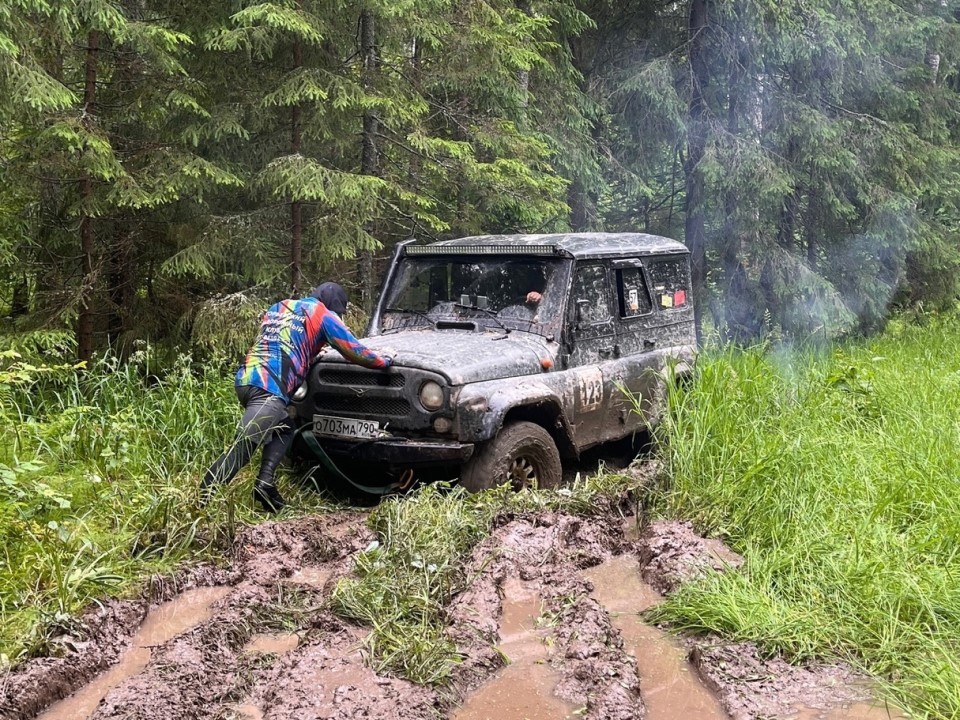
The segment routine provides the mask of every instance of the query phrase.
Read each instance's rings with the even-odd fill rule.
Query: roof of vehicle
[[[667,253],[688,253],[687,247],[678,241],[661,236],[644,233],[614,233],[590,232],[588,233],[568,233],[513,235],[488,235],[467,237],[433,243],[429,247],[448,247],[477,245],[488,246],[507,245],[513,247],[526,245],[533,246],[553,246],[577,258],[591,258],[633,256]]]

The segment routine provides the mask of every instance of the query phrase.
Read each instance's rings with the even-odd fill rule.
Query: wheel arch
[[[495,438],[507,422],[521,420],[533,422],[544,428],[553,439],[562,458],[576,458],[579,454],[575,445],[573,431],[556,390],[539,379],[520,378],[516,379],[489,381],[465,386],[458,399],[458,423],[461,441],[483,443]]]
[[[525,421],[532,422],[542,427],[551,435],[562,459],[575,459],[578,455],[577,449],[572,440],[572,434],[567,421],[558,402],[546,398],[534,403],[512,406],[504,415],[501,427],[513,421]]]

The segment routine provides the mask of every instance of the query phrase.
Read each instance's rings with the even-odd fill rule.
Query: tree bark
[[[530,71],[526,69],[520,69],[517,74],[518,83],[521,95],[520,100],[520,110],[523,121],[526,121],[529,104]],[[532,9],[530,0],[516,0],[516,8],[529,17],[532,16]]]
[[[127,350],[119,346],[122,336],[129,328],[129,321],[134,293],[134,278],[133,255],[131,244],[131,233],[128,221],[118,220],[114,222],[113,241],[110,251],[109,292],[110,304],[107,327],[108,344],[117,355],[125,356]]]
[[[686,194],[685,241],[691,253],[692,277],[695,324],[698,344],[702,342],[702,321],[705,302],[706,280],[705,193],[705,182],[700,164],[705,153],[707,131],[706,124],[705,90],[709,78],[706,57],[704,36],[708,25],[707,0],[691,0],[689,22],[691,91],[689,105],[688,153],[685,164]]]
[[[94,333],[95,255],[95,238],[92,218],[89,214],[89,206],[93,193],[93,180],[89,173],[84,173],[80,182],[80,194],[82,203],[80,229],[82,272],[83,276],[77,325],[78,360],[87,362],[92,358]],[[85,63],[85,74],[83,120],[84,125],[91,130],[96,106],[97,58],[100,40],[100,31],[93,30],[89,32]]]
[[[724,303],[721,311],[725,321],[725,335],[728,340],[738,343],[746,343],[753,339],[759,331],[759,325],[756,321],[757,310],[750,299],[749,279],[742,261],[743,250],[740,224],[738,220],[739,204],[739,195],[735,186],[729,185],[724,190],[724,220],[721,236],[721,263],[725,285]],[[727,132],[731,138],[737,137],[740,130],[739,116],[742,87],[741,67],[747,63],[746,54],[742,51],[731,58],[728,80]]]
[[[10,316],[15,319],[27,315],[30,309],[30,288],[29,279],[26,273],[22,273],[13,284],[12,293]]]
[[[302,203],[298,200],[294,200],[291,204],[291,236],[290,259],[291,283],[291,297],[295,298],[300,296],[302,281]],[[300,104],[294,104],[291,109],[291,154],[296,155],[301,153],[302,146],[301,127],[302,108]],[[302,49],[302,42],[299,37],[294,40],[293,51],[293,67],[295,72],[303,66]]]
[[[363,89],[368,92],[373,88],[377,65],[375,24],[375,20],[371,11],[363,10],[360,17],[361,52],[363,61]],[[379,174],[379,161],[376,137],[378,130],[378,117],[374,111],[368,111],[363,114],[362,123],[361,174],[375,176]],[[373,250],[363,250],[360,257],[359,276],[362,306],[367,313],[372,312],[375,287],[373,263]],[[375,230],[372,220],[364,224],[364,231],[371,236]]]
[[[813,166],[811,165],[809,176],[809,185],[807,202],[806,217],[804,224],[804,233],[806,244],[806,252],[807,264],[811,270],[816,271],[818,264],[818,244],[817,240],[818,234],[823,232],[820,215],[820,200],[817,188]]]
[[[785,249],[792,252],[796,246],[796,224],[799,211],[799,203],[800,191],[798,182],[794,182],[792,188],[785,196],[782,203],[778,228],[778,244]],[[787,145],[785,157],[788,167],[795,168],[798,151],[798,143],[795,137],[791,136]]]

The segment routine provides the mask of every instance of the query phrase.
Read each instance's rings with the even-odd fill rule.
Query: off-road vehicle
[[[653,426],[661,409],[667,372],[688,372],[695,346],[688,250],[669,238],[637,233],[578,233],[566,234],[470,237],[428,244],[401,243],[395,251],[363,343],[394,358],[390,370],[371,370],[350,364],[328,348],[315,363],[294,407],[300,429],[299,450],[328,460],[356,483],[381,488],[422,480],[457,477],[472,492],[499,485],[554,487],[561,481],[561,462],[599,444],[622,439]]]

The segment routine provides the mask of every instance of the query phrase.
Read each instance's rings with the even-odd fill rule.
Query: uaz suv
[[[471,237],[428,244],[401,243],[395,251],[363,343],[395,359],[389,371],[371,370],[347,363],[335,352],[325,351],[309,373],[305,394],[294,405],[303,448],[309,449],[364,487],[389,488],[420,480],[457,477],[471,492],[497,485],[553,487],[561,481],[561,460],[575,458],[588,448],[647,430],[656,422],[662,404],[666,373],[688,373],[695,347],[688,250],[684,245],[663,237],[637,233],[578,233],[570,234]]]

